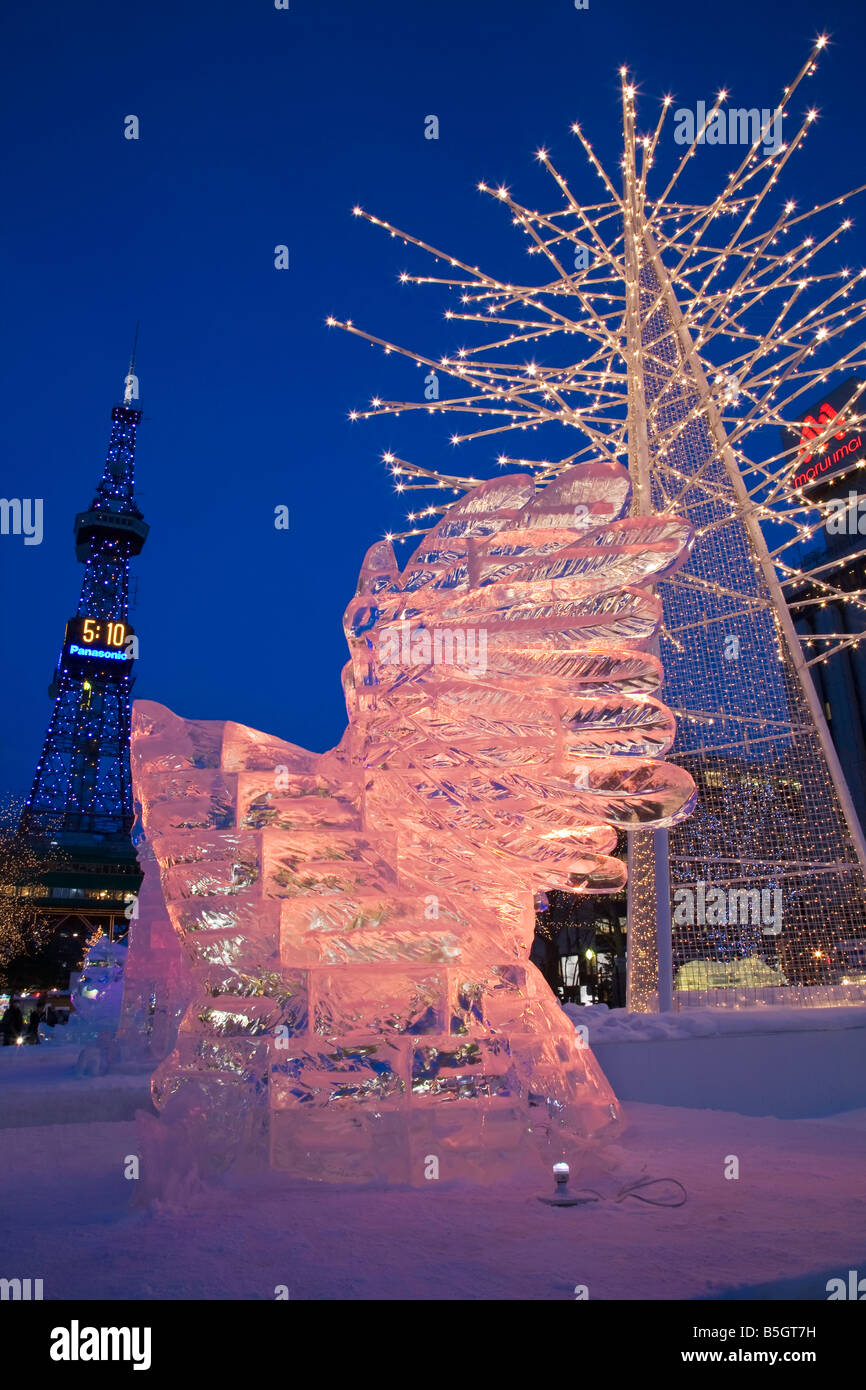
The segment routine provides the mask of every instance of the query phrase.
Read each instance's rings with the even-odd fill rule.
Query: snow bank
[[[640,1042],[666,1038],[679,1038],[741,1034],[861,1029],[866,1027],[866,1006],[802,1008],[798,1007],[738,1008],[697,1007],[666,1014],[633,1014],[621,1009],[609,1010],[603,1006],[580,1006],[565,1004],[564,1010],[575,1024],[589,1028],[589,1046],[594,1047],[596,1042]]]
[[[75,1124],[85,1122],[130,1120],[138,1109],[152,1110],[149,1073],[112,1071],[109,1075],[82,1077],[76,1073],[82,1048],[75,1044],[59,1044],[0,1048],[0,1129]]]
[[[736,1111],[745,1115],[811,1118],[866,1106],[866,1007],[802,1009],[696,1009],[664,1015],[646,1015],[567,1005],[565,1010],[595,1054],[620,1101]]]

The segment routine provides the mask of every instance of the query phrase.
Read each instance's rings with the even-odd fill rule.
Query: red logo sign
[[[826,427],[836,420],[843,426],[835,435],[835,439],[842,439],[846,433],[842,417],[825,401],[817,412],[817,419],[808,415],[802,423],[798,455],[798,463],[806,466],[810,463],[813,456],[812,452],[805,452],[808,448],[808,441],[817,437],[825,431]]]

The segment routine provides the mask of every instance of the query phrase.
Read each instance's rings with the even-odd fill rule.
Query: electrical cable
[[[682,1183],[671,1177],[652,1178],[644,1177],[626,1185],[612,1199],[593,1189],[585,1188],[576,1193],[575,1196],[584,1197],[590,1196],[602,1202],[612,1200],[618,1204],[630,1197],[653,1206],[676,1208],[681,1207],[687,1200],[687,1192]],[[671,1184],[682,1193],[680,1201],[642,1195],[641,1190],[666,1183]]]

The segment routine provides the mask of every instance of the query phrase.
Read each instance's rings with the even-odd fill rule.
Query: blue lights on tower
[[[76,557],[85,567],[77,613],[68,621],[62,650],[50,691],[56,700],[32,788],[21,819],[21,830],[31,836],[59,841],[89,839],[107,846],[129,840],[133,819],[129,754],[131,696],[137,639],[129,624],[129,565],[143,547],[149,529],[134,499],[134,451],[141,412],[131,406],[130,375],[122,404],[113,407],[111,433],[104,470],[89,509],[74,518]]]

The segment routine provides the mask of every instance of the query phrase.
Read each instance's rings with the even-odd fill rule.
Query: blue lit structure
[[[20,831],[44,850],[46,870],[41,879],[45,891],[34,894],[34,910],[67,923],[72,937],[82,936],[74,927],[102,926],[112,934],[141,878],[131,840],[133,817],[129,755],[131,699],[138,642],[129,622],[129,576],[131,559],[141,552],[149,530],[134,498],[134,462],[136,435],[142,412],[131,404],[137,385],[132,360],[122,403],[112,408],[110,440],[104,470],[89,508],[74,518],[76,557],[85,566],[77,612],[68,622],[50,691],[55,703],[31,791],[21,816]]]
[[[74,518],[76,555],[85,568],[76,617],[69,622],[50,693],[55,697],[54,709],[30,795],[22,817],[22,831],[55,839],[84,835],[128,841],[133,821],[129,759],[130,708],[136,640],[129,626],[129,564],[141,550],[149,530],[134,500],[134,451],[141,412],[126,401],[112,409],[112,428],[104,470],[90,508]]]

